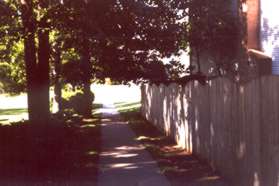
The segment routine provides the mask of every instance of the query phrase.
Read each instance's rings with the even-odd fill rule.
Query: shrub
[[[64,109],[72,109],[77,113],[82,115],[87,112],[88,106],[92,104],[87,104],[93,102],[95,98],[94,93],[91,92],[90,96],[88,97],[86,96],[82,93],[79,92],[74,95],[70,96],[68,100],[64,99],[63,100],[63,105]]]

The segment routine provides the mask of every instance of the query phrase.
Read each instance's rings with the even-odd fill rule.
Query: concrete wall
[[[168,86],[142,85],[142,115],[149,121],[165,132],[168,135],[174,138],[180,146],[206,160],[224,176],[230,180],[236,186],[279,186],[279,77],[270,75],[255,78],[245,83],[237,83],[225,78],[220,78],[210,81],[208,85],[203,86],[196,82],[191,82],[184,86],[173,84]]]

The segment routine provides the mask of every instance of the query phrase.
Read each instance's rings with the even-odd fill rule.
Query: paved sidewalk
[[[135,140],[136,137],[134,133],[130,128],[127,123],[121,121],[119,115],[116,110],[112,104],[106,104],[102,110],[101,108],[102,116],[102,127],[101,131],[102,137],[102,152],[100,156],[99,169],[98,185],[101,186],[169,186],[170,184],[164,175],[160,174],[159,168],[148,152],[144,148],[140,143]]]

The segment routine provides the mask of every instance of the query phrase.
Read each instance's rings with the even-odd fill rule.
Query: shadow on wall
[[[232,181],[234,185],[241,186],[248,186],[252,185],[261,186],[277,186],[279,183],[279,162],[278,158],[279,154],[279,111],[279,77],[270,75],[254,78],[244,84],[237,83],[225,78],[220,78],[210,81],[205,87],[196,82],[191,82],[185,86],[174,84],[167,86],[144,85],[142,88],[142,113],[148,120],[166,133],[174,138],[178,144],[187,150],[210,162],[213,167],[221,172],[224,176]]]

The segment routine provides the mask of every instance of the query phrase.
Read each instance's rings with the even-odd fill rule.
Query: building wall
[[[279,75],[279,18],[278,20],[279,14],[278,8],[279,6],[279,1],[277,0],[262,0],[261,3],[261,24],[260,29],[261,27],[260,34],[260,42],[262,51],[268,55],[268,56],[272,57],[273,63],[272,70],[273,68],[273,74],[278,75]]]
[[[247,5],[247,31],[248,35],[247,42],[248,48],[252,49],[256,49],[260,50],[260,33],[260,0],[248,0],[246,1]]]
[[[279,21],[278,16],[279,18],[279,12],[277,7],[279,6],[279,0],[246,0],[247,8],[246,15],[247,13],[247,47],[250,49],[256,49],[265,53],[266,55],[271,57],[273,62],[272,69],[274,75],[279,75]]]

